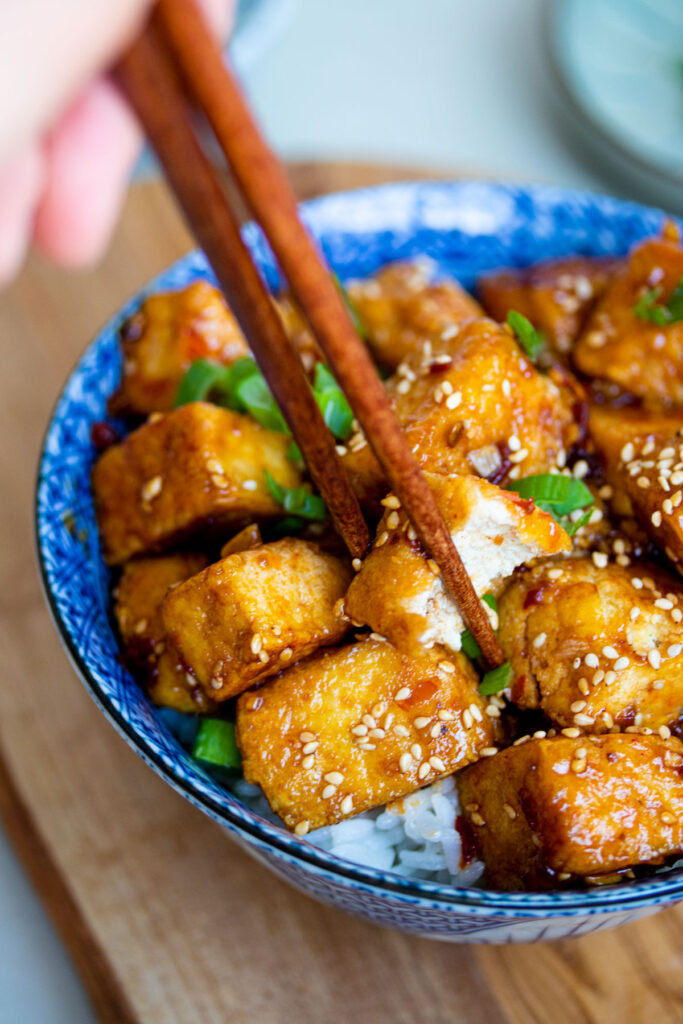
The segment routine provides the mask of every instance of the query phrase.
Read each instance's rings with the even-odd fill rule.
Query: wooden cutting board
[[[163,186],[152,183],[133,188],[115,241],[103,265],[88,274],[66,275],[33,258],[19,281],[0,298],[0,330],[3,343],[0,379],[0,642],[2,673],[0,692],[0,811],[6,828],[83,976],[101,1021],[119,1024],[318,1024],[362,1020],[370,1024],[448,1024],[456,1021],[573,1024],[622,1021],[664,1024],[683,1020],[683,909],[674,909],[619,930],[550,945],[504,948],[448,945],[381,930],[311,901],[273,877],[150,771],[110,728],[81,686],[61,649],[39,588],[32,541],[32,495],[38,447],[56,393],[80,352],[106,318],[147,279],[190,247],[190,241]],[[298,165],[291,170],[301,196],[413,175],[385,168]]]

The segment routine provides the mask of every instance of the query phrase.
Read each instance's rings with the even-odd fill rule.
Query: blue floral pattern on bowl
[[[635,919],[683,897],[683,871],[676,869],[607,888],[549,893],[511,893],[459,888],[411,879],[339,859],[262,818],[215,782],[182,748],[120,661],[109,612],[109,573],[102,560],[89,481],[94,454],[90,439],[91,424],[106,417],[106,401],[118,382],[121,364],[116,331],[149,292],[181,288],[197,278],[213,278],[202,254],[194,251],[165,271],[117,313],[83,355],[58,400],[45,437],[37,480],[36,525],[38,552],[45,591],[55,622],[79,676],[107,717],[142,758],[175,789],[220,824],[254,856],[298,888],[319,899],[385,926],[453,941],[495,942],[530,941],[580,934]],[[542,259],[577,253],[593,256],[624,254],[637,240],[660,231],[664,215],[659,211],[605,197],[550,187],[522,187],[474,182],[394,184],[327,196],[303,205],[303,217],[342,280],[366,275],[389,261],[428,255],[442,274],[455,276],[469,289],[481,273],[502,265],[523,265]],[[269,286],[279,286],[277,267],[259,229],[249,224],[243,234]]]

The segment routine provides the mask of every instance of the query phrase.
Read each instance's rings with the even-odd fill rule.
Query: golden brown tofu
[[[438,642],[454,652],[460,649],[463,622],[455,603],[446,591],[435,564],[426,558],[401,508],[388,508],[380,523],[374,547],[364,561],[345,598],[345,611],[354,623],[367,624],[402,650],[413,653]],[[571,540],[552,517],[516,495],[478,478],[467,476],[447,478],[429,475],[428,480],[476,592],[479,596],[498,589],[503,580],[518,566],[542,556],[555,554],[571,547]],[[391,495],[388,500],[392,506],[397,502]]]
[[[476,845],[485,864],[488,884],[503,890],[553,888],[559,883],[588,879],[595,882],[636,865],[659,864],[683,850],[683,745],[677,740],[651,735],[624,734],[574,738],[559,737],[532,739],[479,761],[458,776],[458,787],[464,815],[473,829]]]
[[[588,376],[611,382],[626,392],[645,400],[651,405],[663,407],[683,404],[683,321],[662,325],[640,318],[635,311],[637,304],[651,289],[658,289],[658,301],[666,304],[683,277],[683,251],[677,242],[664,238],[646,241],[634,249],[624,270],[617,274],[590,316],[573,352],[577,367]]]
[[[339,641],[350,628],[341,611],[341,601],[351,574],[346,562],[323,551],[313,542],[287,538],[258,548],[233,554],[212,565],[169,593],[163,607],[164,624],[171,638],[207,693],[219,702],[235,695],[321,647]]]
[[[683,445],[680,435],[672,430],[671,417],[661,417],[667,420],[665,433],[654,434],[653,430],[644,436],[631,435],[623,444],[614,443],[615,435],[608,438],[601,450],[604,457],[606,478],[611,491],[611,501],[616,513],[634,516],[650,536],[655,545],[663,551],[680,572],[683,568]]]
[[[190,403],[140,427],[119,444],[110,447],[96,463],[91,477],[105,560],[118,565],[134,555],[162,550],[201,532],[203,540],[254,519],[267,519],[282,515],[282,509],[270,496],[263,470],[267,470],[286,488],[301,485],[300,473],[287,457],[288,437],[265,429],[249,417],[206,403]]]
[[[207,565],[207,558],[201,554],[189,553],[130,561],[124,569],[115,592],[115,613],[121,636],[127,665],[155,703],[188,713],[210,711],[214,705],[182,662],[179,653],[167,636],[162,620],[161,604],[169,589],[201,571]]]
[[[438,343],[443,335],[451,338],[466,321],[482,316],[481,306],[455,281],[430,282],[428,267],[420,263],[395,263],[384,268],[367,280],[347,283],[347,291],[367,335],[367,342],[376,360],[385,367],[394,369],[409,356],[422,356],[425,344]]]
[[[116,414],[146,415],[155,411],[166,411],[172,408],[181,379],[194,360],[208,358],[227,365],[250,353],[246,341],[233,315],[228,308],[219,290],[206,281],[198,281],[179,291],[154,294],[148,297],[137,312],[123,324],[120,335],[123,360],[122,380],[119,388],[110,401],[110,411]]]
[[[565,461],[568,450],[580,438],[580,429],[574,417],[577,395],[568,377],[543,375],[533,366],[511,334],[489,320],[477,320],[466,325],[458,336],[434,345],[433,355],[406,360],[395,377],[386,384],[410,446],[424,470],[448,475],[475,473],[499,482],[545,471]],[[373,506],[388,490],[380,468],[362,434],[352,435],[344,461],[354,487],[364,505]]]
[[[499,599],[500,643],[513,668],[512,700],[526,708],[540,707],[554,723],[595,733],[634,726],[664,730],[679,719],[683,708],[683,585],[662,570],[641,562],[626,567],[607,562],[607,556],[594,554],[593,558],[546,562],[513,579]]]
[[[624,261],[610,259],[594,259],[578,256],[538,263],[525,268],[507,269],[488,274],[477,281],[477,291],[487,314],[501,323],[505,321],[509,312],[514,309],[529,319],[535,328],[544,334],[549,344],[550,354],[563,356],[570,351],[591,309]]]
[[[478,695],[476,676],[463,655],[440,669],[436,656],[413,659],[401,654],[388,643],[368,638],[354,644],[320,653],[281,674],[255,693],[242,695],[237,704],[237,742],[242,755],[245,779],[261,786],[274,812],[299,834],[338,821],[407,794],[474,761],[492,742],[491,720],[486,713],[486,701]]]

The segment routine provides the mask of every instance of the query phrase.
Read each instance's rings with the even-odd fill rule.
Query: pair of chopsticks
[[[208,259],[308,466],[309,470],[352,557],[363,558],[370,544],[369,532],[332,437],[321,416],[298,357],[287,336],[239,232],[239,226],[213,168],[198,144],[190,117],[191,106],[199,108],[207,118],[247,204],[267,238],[284,275],[393,490],[401,502],[426,552],[438,564],[443,580],[488,663],[496,667],[504,660],[492,627],[461,560],[428,485],[408,445],[366,347],[356,333],[342,299],[313,242],[298,216],[296,199],[280,164],[265,142],[194,0],[158,0],[147,28],[118,64],[117,76],[145,130],[189,224]]]

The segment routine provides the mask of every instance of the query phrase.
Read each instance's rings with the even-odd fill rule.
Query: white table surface
[[[486,175],[610,190],[615,187],[577,153],[564,131],[564,120],[552,100],[552,79],[541,45],[540,15],[544,0],[279,0],[290,8],[277,41],[245,75],[245,84],[268,135],[281,152],[288,157],[333,157],[403,162],[417,166],[452,167]],[[81,984],[6,841],[0,831],[0,1024],[90,1024],[95,1020]]]

